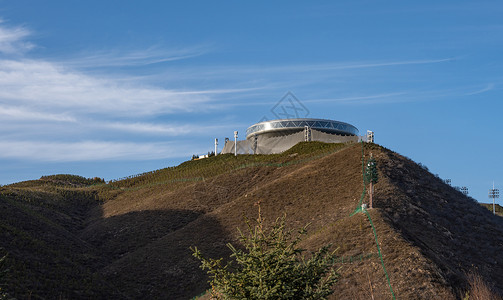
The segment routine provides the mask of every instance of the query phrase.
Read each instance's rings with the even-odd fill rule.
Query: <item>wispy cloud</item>
[[[47,61],[22,59],[23,60],[0,60],[0,103],[11,105],[21,105],[60,112],[77,111],[81,114],[86,113],[108,114],[114,116],[120,115],[127,116],[147,116],[169,114],[181,112],[191,112],[212,109],[212,103],[220,102],[223,94],[238,94],[261,89],[263,87],[239,88],[196,89],[188,90],[172,89],[151,85],[147,82],[132,82],[111,77],[89,75]]]
[[[243,124],[238,125],[234,124],[211,125],[205,124],[162,124],[156,123],[134,122],[91,122],[92,126],[98,127],[102,129],[111,130],[115,130],[133,133],[139,133],[152,135],[169,136],[186,136],[189,134],[193,135],[204,134],[221,130],[243,126]]]
[[[27,51],[34,47],[28,40],[32,33],[23,27],[8,27],[0,21],[0,98],[0,125],[4,139],[0,143],[0,147],[6,150],[0,153],[0,158],[55,162],[117,160],[145,160],[184,156],[198,149],[196,145],[188,146],[192,142],[177,143],[156,140],[156,136],[180,136],[219,128],[196,124],[193,120],[178,117],[191,112],[205,112],[212,109],[211,103],[223,95],[239,93],[247,90],[242,88],[199,89],[155,84],[147,78],[139,78],[134,75],[119,72],[112,75],[103,67],[118,66],[133,66],[178,60],[205,54],[206,48],[197,47],[168,51],[152,47],[144,51],[114,53],[110,52],[76,58],[72,61],[29,58]],[[180,121],[171,123],[165,119],[170,115],[176,115]],[[88,72],[85,68],[103,68],[103,72]],[[150,140],[146,141],[145,136],[149,136]]]
[[[172,50],[155,47],[132,51],[103,51],[62,59],[34,59],[26,52],[34,47],[28,40],[32,33],[23,27],[8,27],[0,22],[0,70],[0,125],[7,138],[0,142],[0,147],[7,150],[0,152],[0,158],[11,159],[27,159],[43,161],[82,161],[124,159],[138,160],[174,157],[197,151],[197,147],[191,147],[165,142],[164,137],[203,136],[237,127],[233,119],[210,126],[199,121],[199,116],[208,115],[217,110],[240,109],[236,106],[271,104],[264,95],[276,94],[278,98],[292,87],[321,85],[334,82],[336,76],[346,76],[352,70],[363,70],[355,73],[370,73],[369,69],[391,68],[402,66],[449,63],[451,58],[414,60],[378,61],[255,66],[257,65],[222,65],[200,66],[175,64],[166,71],[143,77],[125,67],[136,67],[187,59],[206,54],[212,48],[207,46],[183,47]],[[310,99],[303,102],[374,103],[389,101],[401,101],[413,98],[407,91],[393,92],[389,91],[356,96]]]
[[[208,102],[210,98],[204,92],[184,91],[173,90],[141,84],[134,85],[124,84],[113,79],[94,77],[44,61],[30,60],[1,60],[0,65],[0,102],[6,102],[58,110],[74,110],[90,113],[107,113],[129,115],[154,115],[170,113],[181,111],[196,111],[202,103]]]
[[[4,119],[26,121],[45,121],[68,122],[75,122],[76,120],[74,117],[67,114],[56,114],[40,112],[31,110],[27,108],[21,107],[14,107],[0,106],[0,115]]]
[[[362,61],[346,62],[342,63],[332,62],[309,64],[270,65],[244,65],[222,66],[199,67],[190,71],[184,70],[177,74],[177,76],[190,77],[206,77],[210,76],[223,77],[227,77],[231,78],[237,74],[243,75],[248,74],[269,74],[273,73],[294,74],[316,72],[343,70],[360,69],[381,68],[399,66],[417,65],[436,64],[450,62],[460,58],[454,58],[429,59],[409,60],[383,61]]]
[[[339,63],[318,64],[306,65],[299,65],[288,67],[286,68],[291,68],[293,70],[308,72],[313,71],[334,70],[357,69],[375,68],[384,67],[411,65],[431,64],[442,63],[451,61],[456,60],[453,58],[445,58],[441,59],[436,59],[414,60],[395,61],[379,62],[361,62]]]
[[[493,90],[495,88],[495,84],[491,83],[489,83],[483,88],[470,92],[469,92],[464,95],[471,96],[469,95],[474,95],[484,93]]]
[[[169,61],[201,55],[207,51],[205,47],[190,47],[171,50],[165,50],[157,48],[150,48],[144,51],[135,51],[127,53],[103,53],[73,59],[72,61],[55,61],[40,59],[28,59],[24,55],[0,59],[0,105],[4,106],[3,115],[22,117],[22,107],[30,107],[32,114],[24,113],[25,117],[50,120],[75,112],[80,115],[88,113],[115,116],[147,116],[196,111],[200,110],[203,104],[211,102],[213,95],[241,92],[235,89],[198,90],[180,89],[153,84],[147,80],[140,80],[136,77],[127,74],[110,76],[105,73],[100,75],[86,73],[75,66],[101,67],[146,64]],[[0,53],[21,53],[25,50],[32,48],[32,44],[26,40],[31,34],[29,30],[21,27],[8,27],[0,21]]]
[[[143,160],[160,159],[184,156],[180,153],[187,155],[194,147],[186,144],[162,143],[145,143],[123,142],[90,141],[68,142],[28,141],[0,141],[0,147],[4,150],[0,152],[0,158],[9,159],[18,159],[39,161],[54,162],[120,160]]]
[[[395,92],[356,96],[335,98],[313,99],[306,99],[301,102],[306,104],[311,103],[328,103],[351,104],[359,105],[370,104],[398,103],[405,102],[430,101],[449,99],[453,97],[459,98],[460,97],[475,95],[487,92],[492,90],[496,87],[493,83],[489,83],[485,87],[481,88],[473,85],[453,88],[441,89],[415,90],[411,89],[406,91]]]
[[[344,97],[340,98],[324,99],[311,99],[303,100],[303,103],[321,103],[325,102],[338,103],[353,103],[365,101],[366,102],[370,100],[381,100],[385,99],[394,98],[398,96],[402,96],[406,94],[405,92],[397,92],[393,93],[390,93],[370,95],[362,96]]]
[[[31,35],[30,31],[25,28],[21,27],[5,27],[4,22],[1,18],[0,20],[0,53],[7,54],[16,54],[23,53],[31,49],[35,46],[26,40],[27,37]]]
[[[58,62],[68,67],[83,68],[123,67],[126,66],[140,66],[187,59],[203,55],[207,53],[211,50],[211,46],[202,45],[200,46],[188,47],[176,49],[164,49],[160,47],[150,47],[146,49],[138,50],[122,50],[94,51],[90,54],[82,53],[67,59]]]

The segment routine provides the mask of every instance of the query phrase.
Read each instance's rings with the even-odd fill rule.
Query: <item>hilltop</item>
[[[46,176],[41,179],[0,187],[0,245],[8,253],[7,262],[9,267],[8,292],[19,298],[84,298],[119,299],[152,298],[186,299],[199,295],[208,288],[207,279],[189,250],[189,246],[197,246],[208,257],[228,257],[227,242],[237,243],[238,233],[236,229],[243,226],[243,216],[256,217],[258,201],[268,224],[286,212],[288,228],[298,228],[310,223],[303,247],[312,250],[330,242],[338,248],[337,253],[340,258],[336,263],[342,276],[335,288],[333,299],[368,298],[371,292],[377,299],[390,299],[391,293],[377,248],[374,227],[391,287],[398,299],[460,299],[467,289],[466,273],[475,272],[498,293],[503,293],[503,258],[498,252],[503,246],[503,220],[430,173],[424,168],[407,158],[380,146],[371,144],[327,144],[312,142],[299,144],[283,154],[234,156],[229,154],[183,163],[179,166],[159,170],[108,183],[69,175]],[[367,160],[371,152],[378,165],[380,179],[375,188],[374,209],[350,216],[358,206],[362,190],[362,151]]]

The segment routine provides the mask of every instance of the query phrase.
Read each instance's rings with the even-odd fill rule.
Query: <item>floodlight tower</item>
[[[234,145],[234,153],[236,157],[237,155],[237,145],[238,131],[234,131],[235,144]]]
[[[366,136],[368,144],[369,143],[374,143],[374,132],[369,130],[367,130],[367,136]]]
[[[311,141],[312,137],[311,139],[312,134],[311,129],[308,125],[304,126],[304,141],[307,142]]]
[[[217,151],[218,143],[218,138],[215,138],[215,151],[214,152],[216,157],[218,153]]]
[[[460,190],[463,194],[467,196],[468,194],[468,188],[465,186],[464,186],[460,188]]]
[[[492,198],[493,200],[493,214],[495,214],[495,199],[498,198],[499,198],[499,189],[495,189],[494,185],[494,181],[493,183],[493,188],[491,189],[489,189],[489,198]]]

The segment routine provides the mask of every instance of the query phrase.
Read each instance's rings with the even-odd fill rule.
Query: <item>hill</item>
[[[503,207],[498,204],[495,204],[495,213],[500,216],[503,216]],[[493,204],[491,203],[481,203],[482,206],[485,207],[492,212],[493,210]]]
[[[475,272],[499,293],[503,291],[503,258],[498,252],[503,246],[503,220],[405,157],[377,145],[365,144],[363,151],[366,159],[372,154],[377,161],[380,177],[375,189],[374,209],[350,216],[358,206],[362,189],[362,145],[325,144],[313,142],[299,144],[285,153],[274,155],[220,155],[107,183],[67,175],[49,176],[0,188],[0,207],[2,211],[0,222],[0,246],[8,252],[7,263],[9,267],[8,291],[17,298],[129,299],[146,298],[187,299],[203,293],[207,288],[207,279],[189,250],[189,246],[197,246],[208,257],[226,257],[229,253],[226,242],[237,244],[238,234],[235,227],[243,227],[243,216],[254,217],[257,213],[258,201],[268,224],[285,212],[289,228],[298,228],[310,222],[307,238],[303,242],[303,247],[313,250],[328,242],[338,247],[339,260],[335,262],[342,276],[335,288],[333,299],[368,299],[371,293],[378,299],[391,297],[390,286],[398,299],[459,299],[467,289],[467,272]]]

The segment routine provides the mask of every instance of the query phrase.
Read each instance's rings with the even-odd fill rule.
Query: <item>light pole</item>
[[[494,181],[493,183],[493,188],[491,189],[489,189],[489,198],[492,198],[493,200],[493,214],[495,214],[495,199],[498,198],[499,198],[499,189],[495,189],[494,185]]]
[[[468,194],[468,188],[465,186],[464,186],[460,188],[460,190],[463,194],[467,196]]]
[[[237,156],[237,143],[238,131],[234,131],[234,136],[235,140],[234,149],[235,156]]]
[[[370,143],[374,143],[374,132],[369,130],[367,130],[367,136],[366,134],[367,140],[367,142]]]

